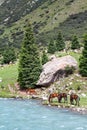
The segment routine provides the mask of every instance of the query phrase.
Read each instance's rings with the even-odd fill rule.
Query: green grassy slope
[[[17,90],[14,85],[17,81],[18,69],[18,62],[17,64],[13,64],[4,66],[5,67],[0,67],[0,79],[2,79],[2,82],[0,82],[0,97],[15,97],[19,94],[17,94]],[[85,93],[87,96],[87,88],[86,86],[87,82],[87,78],[83,77],[82,77],[77,73],[79,72],[76,72],[68,77],[64,78],[60,78],[60,84],[57,82],[54,83],[54,84],[57,89],[60,87],[65,86],[63,85],[68,85],[68,88],[72,87],[73,88],[77,91],[78,85],[81,89],[81,93]],[[84,106],[87,107],[87,97],[80,97],[80,106]],[[69,54],[73,56],[78,62],[79,56],[80,55],[73,52],[69,52]],[[9,90],[8,84],[9,85],[10,83],[11,89],[16,90],[15,93],[11,93]],[[61,54],[61,56],[66,55],[66,53],[59,52],[61,53],[56,53],[56,55],[58,58]],[[63,90],[64,92],[67,90]],[[68,105],[70,104],[66,104],[64,105]],[[1,87],[4,86],[4,88]]]
[[[9,84],[13,85],[17,80],[18,69],[18,65],[16,64],[12,64],[14,65],[7,65],[3,67],[0,67],[0,77],[2,80],[2,82],[0,82],[0,87],[3,86],[5,86],[7,89],[8,85]]]
[[[32,24],[33,25],[36,37],[38,39],[37,41],[45,43],[51,38],[49,37],[56,37],[57,32],[60,30],[62,30],[64,36],[69,39],[73,33],[78,34],[79,38],[80,37],[85,33],[87,32],[87,27],[86,29],[87,24],[87,20],[86,16],[87,12],[87,0],[54,0],[52,3],[52,0],[42,0],[42,3],[39,1],[37,5],[31,8],[31,10],[27,11],[26,10],[30,9],[30,4],[28,9],[27,3],[28,4],[30,0],[27,0],[25,3],[24,0],[20,0],[19,5],[20,5],[19,7],[15,0],[14,2],[12,0],[9,3],[9,5],[8,7],[5,3],[5,6],[0,7],[0,12],[2,11],[2,13],[0,13],[0,15],[1,19],[2,19],[0,26],[0,46],[4,46],[4,44],[8,44],[10,43],[14,45],[16,47],[20,47],[20,44],[23,37],[23,33],[27,22],[29,20]],[[5,11],[10,5],[11,9],[10,10],[10,17],[12,18],[9,18],[9,10],[7,12]],[[16,5],[11,7],[11,5],[14,5],[13,4]],[[11,15],[11,14],[13,10],[13,15]],[[1,16],[3,15],[4,16],[2,18]],[[6,14],[4,15],[3,14],[3,13]],[[20,9],[18,8],[21,7]],[[24,7],[23,5],[24,3]],[[3,10],[1,9],[3,8]],[[4,11],[4,7],[5,9]],[[25,15],[24,13],[25,11]],[[8,17],[6,17],[7,15]],[[4,21],[4,25],[3,23]],[[32,3],[32,0],[31,1]]]

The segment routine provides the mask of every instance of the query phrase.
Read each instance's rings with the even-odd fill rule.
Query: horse
[[[66,100],[67,102],[67,94],[65,93],[52,93],[50,94],[48,100],[50,104],[51,100],[52,99],[56,97],[57,97],[59,103],[61,103],[62,98],[64,98],[64,104]]]
[[[48,100],[50,104],[51,100],[52,99],[56,97],[58,98],[58,93],[52,93],[50,94]]]
[[[37,95],[37,93],[35,89],[34,89],[28,88],[30,89],[26,89],[26,93],[30,95]]]
[[[64,99],[64,104],[67,100],[67,94],[65,93],[59,93],[58,96],[58,101],[60,104],[63,97]]]
[[[74,102],[73,102],[75,99],[76,104],[74,104],[79,106],[79,102],[80,98],[77,94],[72,93],[70,96],[70,104],[72,104],[73,106]]]

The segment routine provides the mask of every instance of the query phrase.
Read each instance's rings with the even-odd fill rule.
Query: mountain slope
[[[13,44],[16,48],[20,47],[20,44],[23,37],[23,34],[27,21],[30,21],[34,27],[34,31],[36,36],[37,42],[47,43],[51,36],[52,37],[56,37],[57,34],[60,29],[65,37],[65,38],[70,39],[72,35],[72,34],[76,34],[81,38],[83,34],[87,32],[87,20],[86,16],[87,12],[87,0],[44,0],[13,0],[6,0],[2,5],[1,3],[0,10],[0,46],[4,46],[7,44]]]
[[[4,1],[5,0],[0,0],[0,6]]]

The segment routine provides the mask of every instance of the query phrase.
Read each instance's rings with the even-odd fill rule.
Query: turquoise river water
[[[24,100],[6,99],[0,99],[0,130],[87,130],[87,115],[82,115],[75,113],[71,112],[68,110],[64,109],[60,109],[53,107],[43,106],[39,101],[31,100]]]

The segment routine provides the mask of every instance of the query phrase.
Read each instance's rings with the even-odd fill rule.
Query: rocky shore
[[[41,103],[44,105],[50,106],[51,107],[52,106],[57,107],[61,109],[62,107],[62,109],[66,109],[76,113],[82,114],[82,115],[86,114],[87,116],[87,108],[83,107],[78,106],[80,107],[73,105],[69,105],[55,104],[56,103],[49,104],[45,102]]]
[[[30,95],[25,92],[26,91],[20,91],[18,88],[16,95],[14,92],[13,94],[13,90],[11,93],[9,97],[7,98],[13,98],[18,100],[21,99],[25,100],[26,99],[31,99],[40,100],[42,104],[42,105],[46,105],[51,107],[52,106],[57,107],[61,109],[62,108],[63,109],[67,109],[73,112],[79,113],[82,114],[87,114],[87,108],[83,106],[79,106],[71,105],[68,103],[69,104],[54,102],[49,104],[48,101],[48,99],[46,95],[46,91],[49,91],[47,90],[45,90],[45,91],[40,89],[37,89],[37,95],[31,95],[33,94]]]

